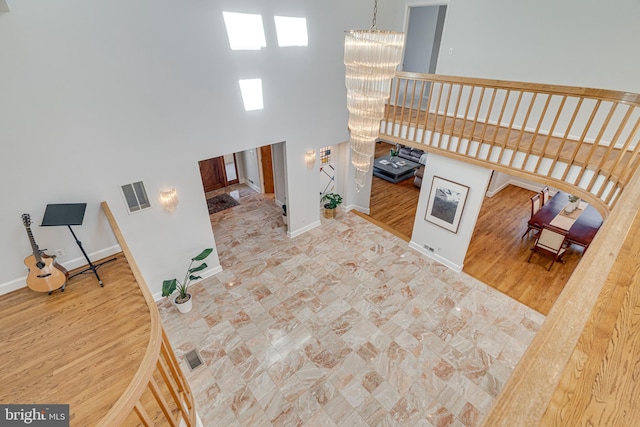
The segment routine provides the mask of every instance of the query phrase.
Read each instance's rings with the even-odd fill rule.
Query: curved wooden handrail
[[[603,217],[607,216],[640,164],[640,95],[626,92],[553,85],[411,73],[397,73],[393,81],[385,117],[381,125],[380,138],[533,180],[579,195],[597,208]]]
[[[151,420],[140,400],[144,392],[150,389],[157,398],[158,389],[153,377],[155,372],[159,372],[163,377],[179,413],[177,422],[181,418],[185,420],[187,426],[195,426],[195,408],[192,395],[188,385],[182,374],[161,324],[156,304],[107,203],[103,201],[101,205],[140,289],[150,313],[150,339],[143,358],[137,371],[128,387],[97,426],[102,427],[122,426],[131,414],[135,412],[144,425],[148,425]],[[169,419],[169,425],[176,425],[176,420],[170,419],[166,402],[157,402],[165,418]],[[173,391],[179,389],[179,393]]]
[[[582,370],[594,341],[593,336],[603,316],[619,316],[617,324],[635,325],[639,315],[625,306],[610,307],[611,297],[619,287],[629,287],[629,294],[640,301],[640,279],[618,276],[615,267],[636,260],[621,249],[640,237],[640,228],[632,228],[640,210],[640,177],[638,171],[640,143],[640,94],[596,89],[397,72],[385,118],[381,125],[380,138],[410,146],[553,186],[581,196],[596,206],[606,220],[572,275],[539,331],[502,390],[482,425],[486,426],[589,425],[600,415],[627,421],[636,403],[633,396],[624,396],[624,405],[619,402],[619,384],[607,393],[614,396],[608,408],[599,396],[577,397],[567,383],[587,377]],[[621,329],[600,332],[598,354],[588,363],[601,368],[577,387],[586,395],[592,387],[601,387],[597,376],[608,374],[622,381],[627,390],[633,390],[635,377],[627,367],[617,366],[608,352],[617,348],[617,342],[636,338],[619,336]],[[521,118],[508,108],[518,111],[524,97],[543,99],[541,103],[530,102]],[[597,405],[599,413],[580,414],[585,401],[593,402],[590,411]],[[561,112],[571,97],[576,106],[563,118]],[[544,160],[552,165],[546,171],[539,168]],[[565,129],[557,135],[558,123],[564,120]],[[637,357],[617,363],[637,364]],[[568,154],[561,151],[565,144],[573,145]],[[580,113],[580,106],[590,104],[594,107]],[[529,127],[529,119],[537,114],[536,118]],[[603,115],[597,112],[606,104]]]
[[[626,239],[640,238],[640,231],[630,235],[630,227],[640,207],[640,176],[636,173],[640,162],[640,95],[615,91],[456,77],[398,73],[392,87],[391,101],[381,128],[381,138],[527,178],[580,195],[598,208],[607,219],[565,287],[540,330],[508,381],[483,424],[487,426],[527,426],[540,424],[565,369],[570,369],[569,361],[587,321],[613,283],[606,284]],[[172,389],[177,410],[188,425],[195,425],[195,409],[191,392],[179,369],[162,328],[154,301],[107,204],[101,204],[142,291],[152,319],[151,336],[142,363],[128,388],[98,425],[103,426],[122,425],[133,412],[145,426],[153,423],[140,400],[143,393],[150,388],[157,392],[153,373],[161,372],[179,392]],[[526,97],[530,101],[519,118],[518,111]],[[576,103],[573,109],[564,110],[566,103]],[[593,106],[584,112],[579,111],[585,103]],[[163,406],[164,416],[175,424]]]
[[[427,74],[408,72],[396,72],[395,77],[400,78],[416,79],[472,85],[507,89],[528,90],[565,95],[570,95],[583,96],[592,98],[612,100],[612,99],[635,104],[640,104],[640,94],[629,92],[561,85],[557,85],[490,79],[476,78],[457,76],[452,76],[433,74]]]

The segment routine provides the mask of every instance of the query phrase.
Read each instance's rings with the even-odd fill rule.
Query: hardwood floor
[[[139,366],[148,343],[150,330],[149,310],[123,255],[118,255],[118,260],[103,266],[99,271],[105,287],[100,287],[92,274],[84,274],[69,280],[64,292],[55,291],[50,295],[23,288],[3,296],[0,300],[0,367],[3,379],[0,385],[0,403],[23,403],[36,402],[40,404],[54,403],[69,404],[71,425],[78,426],[96,425],[126,389]]]
[[[465,260],[463,271],[468,274],[545,315],[549,312],[581,258],[583,249],[574,245],[569,248],[563,257],[565,264],[557,263],[547,272],[550,259],[534,254],[530,263],[526,263],[534,240],[533,232],[521,239],[526,227],[526,223],[530,216],[530,197],[536,193],[519,187],[508,186],[492,198],[485,197]]]
[[[464,272],[545,315],[548,313],[581,258],[582,249],[573,245],[564,256],[565,264],[556,263],[550,271],[545,270],[551,260],[534,254],[530,263],[526,263],[534,240],[533,232],[522,239],[530,213],[530,198],[535,192],[511,185],[491,198],[485,197],[464,263]],[[412,233],[420,190],[413,185],[413,178],[396,184],[391,183],[373,176],[369,216],[363,215],[382,227],[409,241]],[[392,145],[382,142],[376,144],[376,158],[387,154]]]
[[[413,185],[413,178],[405,180],[395,184],[374,176],[372,182],[372,187],[370,203],[370,212],[369,217],[385,226],[389,231],[409,241],[412,233],[420,191],[421,190]],[[384,142],[380,142],[376,144],[376,158],[389,154],[389,149],[395,146]]]

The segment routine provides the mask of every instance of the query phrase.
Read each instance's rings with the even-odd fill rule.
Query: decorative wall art
[[[469,187],[435,176],[434,175],[431,187],[428,202],[425,220],[433,223],[454,233],[457,233],[461,217],[469,189]]]

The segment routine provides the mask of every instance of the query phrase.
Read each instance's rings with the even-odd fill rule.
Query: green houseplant
[[[185,313],[191,310],[192,306],[192,300],[191,295],[188,291],[189,286],[193,280],[198,280],[202,277],[193,274],[206,268],[207,264],[203,262],[193,267],[194,262],[199,262],[204,260],[212,253],[213,249],[211,248],[206,248],[199,254],[192,258],[183,280],[180,283],[176,278],[163,281],[162,292],[162,296],[167,297],[171,295],[177,290],[178,294],[174,299],[174,303],[180,312]]]
[[[335,210],[342,202],[342,198],[339,194],[335,193],[327,193],[321,198],[321,202],[328,202],[324,204],[324,216],[327,218],[335,218]]]

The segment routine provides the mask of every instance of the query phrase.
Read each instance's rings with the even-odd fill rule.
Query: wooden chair
[[[545,186],[541,191],[542,200],[541,205],[543,206],[550,200],[549,193],[549,187],[547,186]]]
[[[542,205],[541,202],[541,193],[539,193],[531,197],[531,218],[539,211]],[[536,226],[529,223],[528,222],[528,227],[524,234],[522,235],[521,239],[523,238],[532,230],[540,231],[540,228]]]
[[[566,250],[566,245],[567,231],[562,229],[544,224],[540,232],[539,232],[533,247],[531,249],[531,253],[527,261],[529,262],[534,252],[552,258],[553,260],[547,270],[549,271],[556,261],[563,262],[561,258]]]

